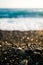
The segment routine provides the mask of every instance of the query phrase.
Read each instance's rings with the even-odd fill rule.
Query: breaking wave
[[[4,18],[0,19],[0,30],[18,30],[22,31],[35,30],[43,30],[43,18]]]

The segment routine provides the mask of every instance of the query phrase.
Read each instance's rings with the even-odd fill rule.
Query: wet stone
[[[4,40],[1,40],[0,38],[0,65],[43,65],[43,43],[42,39],[43,41],[43,36],[42,38],[43,34],[41,33],[38,32],[40,31],[36,31],[22,32],[16,31],[11,34],[14,36],[9,36],[11,35],[8,31],[8,38],[7,36],[7,32],[5,37]],[[42,36],[41,37],[41,35],[42,35]],[[7,38],[6,39],[6,37],[7,37]],[[10,40],[10,38],[11,38],[11,39]]]

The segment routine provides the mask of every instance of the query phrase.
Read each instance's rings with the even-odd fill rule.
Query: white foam
[[[0,30],[18,30],[22,31],[35,30],[43,30],[43,18],[4,18],[0,19]]]

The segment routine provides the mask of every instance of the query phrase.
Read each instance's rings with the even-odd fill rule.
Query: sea
[[[0,8],[0,30],[16,30],[23,31],[36,30],[43,30],[43,9],[28,9],[24,8],[26,9],[17,8],[11,9],[13,8],[9,9],[11,8]]]

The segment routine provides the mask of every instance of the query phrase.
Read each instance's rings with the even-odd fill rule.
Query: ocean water
[[[43,10],[39,9],[0,9],[0,30],[18,30],[22,31],[35,30],[43,30]]]
[[[40,9],[7,9],[1,8],[0,11],[0,18],[17,18],[30,17],[43,17],[43,8],[42,10]]]

